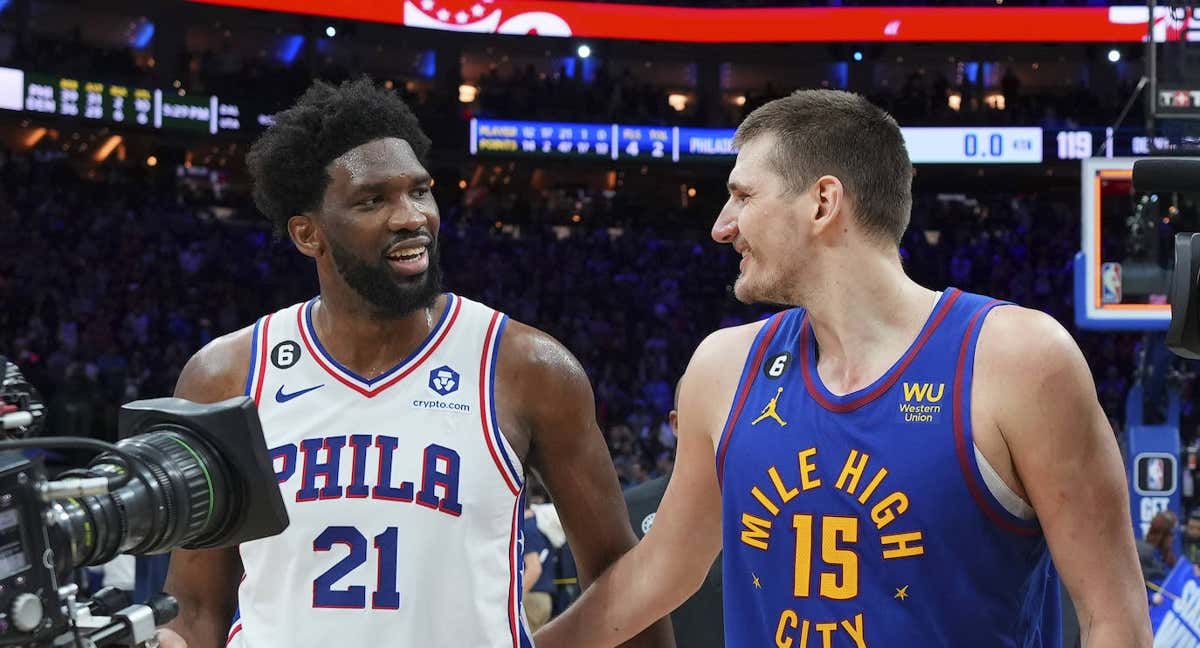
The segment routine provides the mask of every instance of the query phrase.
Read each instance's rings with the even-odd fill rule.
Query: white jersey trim
[[[256,407],[260,404],[262,389],[266,370],[267,358],[267,347],[270,322],[274,314],[268,314],[256,322],[253,337],[249,370],[244,395],[252,397]]]
[[[500,340],[509,318],[498,312],[494,312],[489,324],[481,358],[479,387],[480,391],[481,419],[484,431],[485,441],[495,463],[511,492],[518,496],[523,487],[523,474],[519,460],[515,460],[515,455],[500,430],[496,414],[494,391],[495,376]]]

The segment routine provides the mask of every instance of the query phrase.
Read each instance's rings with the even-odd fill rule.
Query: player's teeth
[[[410,258],[418,256],[426,249],[423,247],[407,248],[398,250],[391,255],[388,255],[392,258]]]

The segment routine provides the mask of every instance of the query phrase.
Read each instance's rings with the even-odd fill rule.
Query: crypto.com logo
[[[412,27],[465,32],[568,37],[572,35],[570,25],[558,15],[543,11],[535,11],[515,14],[504,11],[502,0],[406,0],[404,4],[404,25]]]

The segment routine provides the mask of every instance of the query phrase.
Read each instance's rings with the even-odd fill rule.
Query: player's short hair
[[[275,115],[275,122],[252,146],[245,159],[254,182],[253,195],[256,206],[272,223],[277,233],[282,234],[292,216],[317,209],[330,180],[326,170],[329,163],[353,148],[380,138],[394,137],[407,141],[419,159],[423,161],[430,149],[431,141],[421,128],[414,113],[394,92],[375,86],[369,78],[362,77],[336,86],[320,81],[315,82],[292,107]]]
[[[777,139],[770,157],[772,166],[787,184],[789,193],[795,195],[805,190],[822,175],[833,175],[843,183],[857,223],[869,234],[898,244],[908,226],[912,204],[912,167],[899,125],[890,115],[860,95],[848,92],[822,89],[797,91],[790,95],[767,103],[755,110],[743,120],[734,137],[734,145],[740,147],[760,136],[773,133]]]

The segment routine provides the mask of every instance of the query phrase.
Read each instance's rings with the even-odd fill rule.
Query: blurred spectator
[[[1178,559],[1173,550],[1173,541],[1177,525],[1177,520],[1171,511],[1164,511],[1155,515],[1144,538],[1135,540],[1144,578],[1148,582],[1161,584],[1165,577],[1174,566]]]

